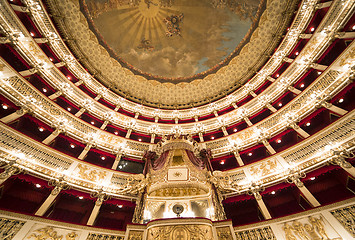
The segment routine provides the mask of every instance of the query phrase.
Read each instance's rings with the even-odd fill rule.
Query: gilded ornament
[[[308,218],[310,223],[311,223],[313,228],[315,228],[320,235],[322,239],[329,239],[329,238],[324,228],[323,219],[321,216],[318,218],[310,216]]]
[[[68,233],[66,236],[66,240],[76,240],[77,235],[78,236],[75,232],[70,232],[72,233]]]
[[[299,221],[294,221],[292,225],[294,229],[296,234],[301,238],[299,239],[306,240],[311,240],[313,239],[309,239],[311,238],[306,234],[305,229],[302,223],[298,222]]]
[[[228,240],[233,239],[231,234],[230,229],[229,227],[221,227],[223,228],[218,228],[216,229],[217,231],[218,240]]]
[[[102,171],[99,171],[95,169],[93,170],[92,170],[88,167],[90,166],[79,164],[78,165],[79,172],[78,173],[80,177],[86,180],[91,181],[96,181],[103,180],[106,176],[106,172]]]
[[[53,228],[54,227],[46,226],[48,227],[41,228],[34,231],[35,232],[37,232],[37,234],[35,233],[33,233],[29,236],[26,238],[30,239],[34,238],[36,240],[62,240],[63,236],[63,235],[58,236],[57,230],[56,232]]]
[[[351,205],[353,206],[350,206],[334,210],[331,213],[354,238],[355,236],[355,205]]]
[[[285,223],[283,227],[284,233],[285,231],[286,239],[287,240],[297,240],[295,236],[293,234],[294,228],[286,223]]]

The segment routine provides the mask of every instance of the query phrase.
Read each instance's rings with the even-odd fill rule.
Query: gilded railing
[[[63,177],[68,184],[78,188],[94,191],[100,189],[113,196],[121,198],[124,197],[133,198],[130,189],[139,185],[144,179],[141,175],[129,174],[106,169],[89,164],[54,150],[43,144],[39,143],[1,123],[0,124],[0,158],[3,162],[18,165],[18,167],[32,173],[49,179]],[[226,184],[240,192],[247,191],[252,180],[264,185],[273,184],[279,181],[283,181],[289,174],[290,168],[300,171],[308,171],[325,163],[334,157],[334,151],[351,149],[354,147],[355,109],[336,122],[330,125],[323,131],[310,137],[306,140],[292,147],[288,150],[272,156],[254,164],[247,165],[238,169],[224,172],[223,174],[227,182]],[[298,153],[302,150],[302,154]]]
[[[257,112],[263,105],[260,99],[265,98],[267,93],[273,96],[278,96],[289,84],[290,78],[294,81],[300,77],[300,72],[309,66],[304,61],[296,62],[291,70],[287,71],[270,88],[269,92],[261,94],[242,108],[232,112],[213,120],[204,121],[204,131],[209,131],[220,127],[225,123],[231,124],[241,120],[246,111],[248,114]],[[104,107],[94,101],[88,101],[85,95],[78,91],[80,98],[79,105],[85,106],[87,110],[97,117],[103,118],[103,114],[111,113],[114,117],[110,120],[115,124],[125,128],[131,128],[137,131],[146,132],[151,132],[152,126],[157,126],[154,131],[158,134],[168,134],[172,132],[173,125],[158,124],[152,125],[149,123],[137,120],[132,120],[130,118],[114,112],[105,111]],[[43,75],[48,77],[52,81],[64,80],[68,84],[66,78],[55,68],[49,66],[48,60],[34,42],[31,42],[31,38],[27,38],[22,41],[18,41],[16,45],[22,49],[29,61],[36,63],[36,61],[43,60],[40,70]],[[301,61],[305,54],[313,54],[314,59],[319,52],[315,46],[325,46],[327,41],[329,42],[329,36],[320,33],[311,39],[312,44],[306,46],[304,51],[300,55]],[[260,128],[270,130],[267,134],[269,136],[281,129],[273,125],[269,125],[272,121],[276,123],[281,121],[276,118],[281,116],[280,113],[277,117],[275,114],[268,119],[264,120],[264,124],[259,123]],[[255,129],[249,128],[247,130],[231,135],[229,140],[246,140],[241,137],[250,136],[250,132],[255,135]],[[192,133],[197,131],[196,124],[182,124],[180,129],[182,134]],[[218,147],[218,151],[213,145],[222,146],[221,141],[229,142],[224,139],[214,141],[208,143],[209,147],[215,150],[214,153],[222,153],[229,150]],[[76,126],[83,125],[79,128],[85,135],[97,131],[86,123],[79,123],[75,120]],[[135,146],[134,150],[136,150],[139,155],[148,148],[148,144],[140,144],[128,141],[130,145]],[[75,87],[67,91],[67,97],[71,99],[75,96]],[[253,140],[243,141],[243,145],[247,146],[253,143]],[[84,136],[77,133],[72,136],[80,139]],[[299,76],[290,76],[289,79],[287,73],[296,74]],[[109,145],[105,146],[100,146],[98,147],[113,149]],[[345,12],[344,8],[342,14],[346,16]],[[352,7],[345,4],[348,8],[347,10]],[[250,83],[246,88],[250,89]],[[224,145],[230,148],[229,144]],[[122,144],[122,140],[117,141]],[[28,34],[26,31],[22,34]],[[312,59],[307,58],[309,62]],[[35,55],[37,53],[37,57],[30,54]],[[32,50],[30,53],[28,50]],[[110,138],[108,135],[106,138]],[[58,82],[55,83],[60,85]],[[88,126],[84,127],[85,124]],[[276,129],[271,129],[271,127]]]
[[[263,185],[273,183],[285,179],[290,173],[291,168],[296,171],[309,171],[322,165],[334,157],[334,151],[349,149],[355,150],[355,137],[353,133],[355,132],[355,109],[344,117],[331,125],[319,133],[315,134],[303,141],[284,151],[252,164],[247,165],[236,169],[225,171],[223,176],[227,176],[228,181],[226,182],[231,186],[238,186],[240,193],[248,187],[252,181]]]
[[[309,87],[286,106],[271,116],[249,128],[224,138],[206,143],[207,148],[211,148],[215,154],[217,154],[230,151],[231,146],[237,144],[239,149],[257,143],[261,131],[262,133],[269,137],[284,129],[287,126],[290,116],[292,121],[296,121],[311,112],[317,104],[321,104],[328,99],[347,84],[348,76],[351,70],[345,67],[347,63],[352,61],[353,57],[354,43],[348,47],[348,49],[333,63],[332,67],[325,72]],[[101,130],[83,121],[61,108],[42,94],[11,68],[7,63],[3,62],[7,66],[6,73],[2,80],[4,84],[0,88],[3,93],[10,98],[17,104],[27,109],[44,121],[53,126],[57,126],[60,121],[65,122],[65,130],[67,134],[81,141],[91,137],[97,147],[115,152],[119,148],[124,147],[127,154],[138,156],[148,149],[150,144],[142,143],[122,138]],[[231,114],[227,114],[226,118]],[[231,121],[228,118],[227,122]]]

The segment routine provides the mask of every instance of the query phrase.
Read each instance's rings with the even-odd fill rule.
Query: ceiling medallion
[[[248,43],[253,32],[256,28],[261,15],[266,7],[266,0],[254,0],[250,1],[240,0],[227,1],[209,0],[198,0],[194,1],[184,0],[137,0],[133,1],[117,0],[80,0],[81,9],[88,21],[90,28],[95,34],[101,45],[105,47],[111,57],[115,58],[124,67],[128,69],[136,75],[142,76],[149,80],[155,80],[163,83],[168,82],[176,84],[182,82],[190,82],[196,79],[201,79],[210,74],[215,73],[222,67],[227,65],[240,51],[243,46]]]

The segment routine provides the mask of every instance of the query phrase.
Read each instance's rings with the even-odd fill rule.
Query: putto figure
[[[182,13],[178,15],[172,15],[167,17],[163,19],[163,21],[166,25],[167,29],[166,34],[166,36],[171,37],[175,35],[181,36],[181,30],[180,25],[184,16]]]

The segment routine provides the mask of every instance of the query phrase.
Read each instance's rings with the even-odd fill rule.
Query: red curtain
[[[190,161],[197,167],[200,169],[204,169],[205,167],[205,161],[204,163],[203,159],[197,158],[193,152],[189,150],[186,150],[187,156],[188,156]]]
[[[143,172],[144,176],[145,175],[148,173],[149,169],[157,170],[161,169],[164,165],[167,159],[169,152],[170,151],[166,151],[161,154],[159,158],[155,158],[157,157],[156,153],[151,151],[148,151],[144,154],[143,159],[145,160],[145,164]]]

